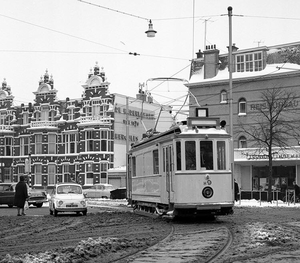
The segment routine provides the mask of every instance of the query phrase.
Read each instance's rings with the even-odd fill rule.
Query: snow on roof
[[[265,68],[266,69],[260,70],[262,71],[242,72],[233,72],[232,75],[232,79],[240,79],[252,77],[258,77],[266,75],[280,74],[293,72],[298,71],[300,71],[300,65],[296,64],[288,63],[281,63],[279,64],[267,64]],[[198,83],[215,82],[224,81],[229,79],[229,72],[227,68],[223,70],[218,72],[218,73],[215,77],[207,79],[204,79],[204,72],[203,67],[202,69],[193,74],[190,79],[189,84]]]

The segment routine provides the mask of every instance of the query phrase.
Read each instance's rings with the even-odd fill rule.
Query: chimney
[[[197,55],[197,59],[202,58],[203,58],[203,51],[202,53],[200,49],[196,54]]]
[[[232,46],[232,52],[234,52],[238,50],[239,48],[235,46],[235,43],[233,43]],[[229,53],[229,46],[227,46],[228,51]]]
[[[216,76],[217,74],[218,67],[219,61],[219,51],[220,50],[216,49],[216,45],[208,45],[207,47],[206,45],[206,50],[202,53],[204,53],[204,79],[212,78]]]

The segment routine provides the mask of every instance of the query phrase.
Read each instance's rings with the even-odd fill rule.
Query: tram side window
[[[132,177],[136,177],[136,158],[134,157],[132,157]]]
[[[213,145],[212,141],[200,141],[200,157],[201,169],[212,170],[213,168]]]
[[[176,143],[176,156],[177,170],[181,170],[181,143],[182,142],[178,141]]]
[[[136,172],[136,176],[138,177],[139,176],[143,176],[144,174],[144,166],[143,168],[144,162],[144,156],[142,155],[137,155],[136,158],[136,170],[135,168]]]
[[[158,150],[154,150],[153,153],[153,174],[159,174],[159,161]]]
[[[217,141],[217,169],[220,170],[226,170],[226,156],[225,145],[225,141]]]
[[[186,170],[196,170],[196,152],[195,141],[186,141],[185,144],[185,156],[186,166]]]

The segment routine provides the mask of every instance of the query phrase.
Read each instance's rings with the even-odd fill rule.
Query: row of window
[[[35,122],[36,121],[55,121],[55,117],[58,113],[58,111],[51,105],[43,105],[38,107],[34,113]],[[93,117],[97,118],[100,116],[104,117],[106,112],[109,108],[109,104],[92,104],[92,106],[84,106],[81,113],[85,117]],[[14,117],[12,113],[8,110],[9,111],[4,111],[0,113],[0,125],[10,125]],[[29,112],[25,110],[22,114],[22,125],[29,124]],[[75,107],[70,107],[66,110],[68,110],[68,120],[74,120],[75,118]]]
[[[246,115],[246,110],[247,102],[245,98],[240,98],[238,102],[238,114],[241,115]],[[227,92],[226,90],[222,90],[220,94],[220,103],[227,103],[228,99],[227,96]]]
[[[172,170],[172,165],[168,165],[168,163],[173,163],[174,157],[176,161],[176,171],[187,170],[227,170],[226,143],[225,141],[217,141],[207,140],[203,141],[195,140],[189,140],[187,141],[176,141],[175,156],[172,156],[173,152],[171,148],[170,152],[168,147],[163,147],[162,166],[162,172],[166,172],[168,168]],[[131,165],[132,169],[130,172],[133,177],[138,176],[156,174],[160,174],[159,168],[160,164],[159,151],[156,149],[151,151],[147,152],[131,157]]]
[[[52,185],[56,183],[57,183],[57,165],[55,164],[48,164],[47,167],[47,177],[48,185]],[[93,167],[92,163],[85,163],[85,184],[93,184],[94,182],[94,178]],[[34,164],[34,185],[42,185],[42,164]],[[70,177],[70,164],[63,164],[62,167],[62,174],[60,182],[69,182],[71,178]],[[107,173],[109,166],[110,165],[106,162],[101,162],[100,165],[100,172],[101,178],[107,178]],[[17,172],[18,176],[26,174],[25,173],[25,167],[26,166],[21,165],[17,166]],[[80,171],[79,164],[75,164],[75,171]]]
[[[88,152],[91,151],[105,151],[114,152],[114,143],[113,132],[109,130],[101,130],[99,133],[99,138],[95,138],[93,131],[85,131],[84,137],[85,147],[84,151]],[[71,153],[77,153],[79,149],[78,148],[78,133],[67,133],[62,135],[62,142],[64,150],[63,154],[64,153],[70,154]],[[24,156],[30,154],[30,141],[29,136],[21,136],[20,139],[20,156]],[[57,154],[57,134],[48,134],[48,139],[47,143],[48,149],[48,154]],[[43,142],[43,134],[35,134],[35,154],[44,154],[43,149],[43,145],[46,145]],[[4,155],[8,156],[12,156],[13,142],[13,137],[5,137],[4,141]],[[95,142],[100,142],[96,149]]]

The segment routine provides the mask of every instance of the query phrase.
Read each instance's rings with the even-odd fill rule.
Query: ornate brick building
[[[145,124],[150,128],[154,126],[161,107],[157,104],[152,103],[151,96],[141,91],[136,98],[130,98],[123,95],[109,93],[109,84],[104,73],[97,64],[89,74],[86,82],[83,86],[83,93],[81,98],[67,98],[63,100],[58,100],[53,78],[46,72],[39,82],[34,101],[26,105],[14,106],[11,89],[4,80],[0,92],[0,181],[5,182],[18,181],[20,175],[28,175],[32,186],[38,188],[49,188],[58,182],[76,181],[84,186],[89,186],[95,183],[110,183],[109,169],[126,165],[126,146],[132,141],[140,139],[145,131]],[[165,127],[169,127],[172,123],[172,118],[169,111],[164,111]],[[124,178],[111,176],[116,187],[124,186]]]

